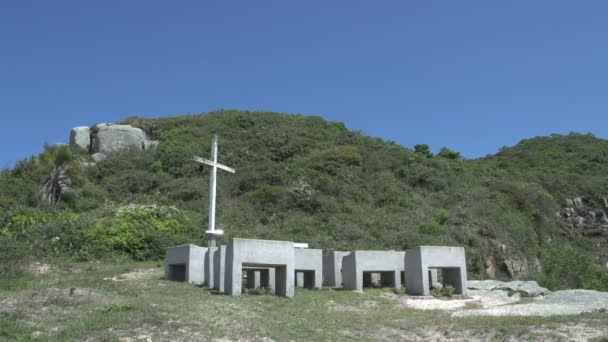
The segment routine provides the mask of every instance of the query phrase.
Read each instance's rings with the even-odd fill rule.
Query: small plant
[[[260,287],[256,288],[244,288],[244,293],[247,295],[268,295],[272,293],[272,289],[267,287]]]
[[[450,298],[454,295],[455,291],[454,287],[450,285],[446,285],[444,286],[441,284],[436,284],[432,289],[431,293],[433,297],[440,298],[445,297]]]

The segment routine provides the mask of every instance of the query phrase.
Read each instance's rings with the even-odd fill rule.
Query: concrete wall
[[[205,285],[210,289],[214,288],[215,282],[215,263],[214,259],[220,247],[208,247],[208,249],[205,258]]]
[[[207,285],[211,288],[217,290],[222,293],[225,291],[224,285],[225,281],[226,257],[226,246],[222,245],[214,249],[213,264],[213,272],[214,274],[211,285]]]
[[[322,287],[323,275],[323,257],[322,250],[318,249],[308,249],[296,248],[294,251],[296,278],[300,272],[303,271],[302,282],[301,287],[320,289]]]
[[[401,273],[404,269],[405,252],[397,251],[355,251],[344,257],[342,263],[342,273],[344,289],[349,290],[363,291],[363,272],[381,273],[381,281],[384,286],[388,285],[387,279],[395,289],[401,289]]]
[[[329,287],[342,287],[342,264],[343,258],[351,253],[346,251],[333,251],[328,255],[323,255],[323,280],[322,285]]]
[[[226,270],[225,293],[234,296],[242,295],[242,275],[243,267],[266,267],[275,269],[275,289],[277,294],[286,297],[293,297],[294,293],[294,246],[293,242],[285,241],[242,239],[234,238],[226,249]]]
[[[407,293],[413,295],[430,295],[430,288],[429,269],[442,269],[443,284],[449,284],[455,287],[457,293],[462,294],[466,294],[467,278],[465,251],[463,247],[431,246],[421,246],[407,251],[405,262],[405,273]]]
[[[165,279],[172,280],[183,281],[200,285],[204,284],[205,280],[205,259],[207,251],[207,248],[191,244],[189,244],[166,248],[165,263]]]

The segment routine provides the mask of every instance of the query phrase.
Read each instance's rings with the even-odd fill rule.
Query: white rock
[[[93,131],[92,148],[93,153],[101,153],[108,154],[123,149],[132,147],[142,151],[146,140],[146,135],[143,130],[127,125],[98,124]]]
[[[70,145],[82,148],[82,149],[89,150],[91,141],[90,136],[90,128],[86,126],[82,126],[78,127],[71,128],[70,137]]]

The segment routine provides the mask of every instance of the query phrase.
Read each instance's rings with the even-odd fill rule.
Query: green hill
[[[434,244],[466,246],[471,276],[488,277],[520,277],[537,273],[539,264],[549,265],[542,276],[551,278],[552,266],[573,259],[590,265],[583,272],[592,272],[597,284],[579,283],[575,285],[596,288],[608,287],[608,276],[590,260],[599,254],[596,240],[578,237],[556,215],[567,199],[583,195],[587,206],[600,208],[608,187],[608,141],[589,135],[575,134],[533,138],[482,159],[463,160],[458,153],[445,148],[437,155],[432,155],[423,144],[411,150],[395,143],[349,131],[342,123],[326,121],[322,118],[264,112],[218,111],[212,113],[153,119],[129,118],[121,122],[141,128],[153,139],[160,141],[160,147],[142,152],[130,150],[115,154],[92,166],[83,166],[83,161],[92,162],[88,153],[66,146],[49,147],[39,156],[22,161],[0,175],[0,235],[5,246],[24,246],[32,257],[68,257],[83,260],[126,254],[137,259],[159,258],[167,245],[188,242],[201,243],[199,237],[207,222],[208,168],[191,161],[193,155],[208,157],[212,135],[220,135],[220,162],[235,168],[236,174],[219,174],[217,223],[226,233],[225,239],[235,236],[252,238],[285,239],[309,243],[312,247],[341,250],[364,249],[406,249],[417,245]],[[49,204],[39,192],[52,170],[59,167],[70,184],[56,205]],[[15,255],[17,248],[4,247],[4,254]]]

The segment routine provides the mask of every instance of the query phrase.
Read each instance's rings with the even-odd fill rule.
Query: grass
[[[43,340],[48,341],[86,340],[99,341],[115,341],[124,338],[151,337],[154,341],[175,340],[201,341],[219,339],[237,340],[242,339],[261,340],[265,338],[281,341],[291,340],[350,341],[414,339],[428,329],[466,339],[481,336],[491,336],[498,340],[508,337],[524,337],[534,339],[539,326],[558,326],[562,324],[582,324],[599,326],[608,324],[608,313],[568,317],[524,317],[483,317],[453,318],[444,312],[415,310],[401,307],[393,300],[385,298],[386,289],[372,289],[362,293],[326,289],[317,291],[298,289],[293,299],[262,295],[234,297],[213,294],[209,291],[189,284],[165,281],[159,264],[148,262],[129,262],[120,264],[74,264],[47,275],[0,281],[0,340],[15,341]],[[138,278],[124,281],[103,280],[136,269],[155,269]]]

